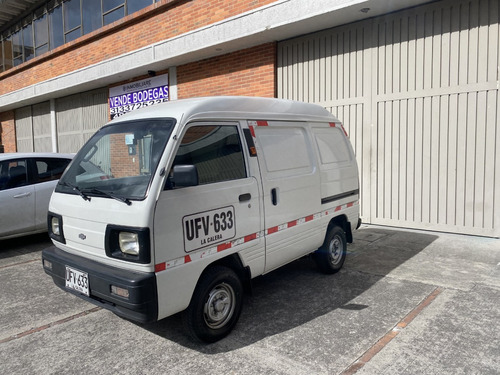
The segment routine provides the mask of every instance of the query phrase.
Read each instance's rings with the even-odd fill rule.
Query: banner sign
[[[111,120],[126,113],[143,107],[153,105],[159,103],[168,101],[169,99],[168,74],[167,74],[147,79],[126,84],[121,86],[114,87],[109,89],[109,101]]]

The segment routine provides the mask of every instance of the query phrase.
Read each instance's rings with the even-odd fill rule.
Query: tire
[[[206,270],[202,275],[193,294],[190,304],[183,314],[183,322],[185,327],[192,338],[196,341],[211,343],[218,341],[228,335],[234,327],[238,320],[242,309],[243,293],[243,287],[240,279],[232,269],[221,266],[214,266]]]
[[[341,227],[334,226],[328,230],[324,243],[314,254],[314,258],[321,272],[328,274],[333,274],[338,272],[342,267],[346,258],[347,248],[347,242],[345,233]]]

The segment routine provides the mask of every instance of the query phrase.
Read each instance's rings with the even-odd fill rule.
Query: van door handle
[[[245,193],[247,194],[241,194],[239,197],[239,202],[245,202],[251,200],[251,194],[249,193]]]
[[[20,198],[27,197],[31,195],[31,192],[25,192],[27,193],[23,193],[13,196],[13,198]]]
[[[272,204],[276,206],[278,203],[278,193],[276,188],[273,188],[271,191],[271,196]]]

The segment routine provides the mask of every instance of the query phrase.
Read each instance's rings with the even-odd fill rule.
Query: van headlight
[[[150,239],[150,232],[149,228],[144,228],[124,227],[113,225],[108,225],[106,229],[105,248],[107,256],[128,261],[145,264],[150,263],[151,258]]]
[[[138,256],[140,251],[139,237],[137,233],[127,232],[119,232],[119,243],[120,249],[124,254],[128,254]]]
[[[63,221],[62,216],[51,212],[48,212],[48,231],[50,238],[62,243],[66,243],[65,240],[63,230]]]

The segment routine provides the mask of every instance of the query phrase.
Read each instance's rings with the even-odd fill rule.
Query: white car
[[[74,156],[73,154],[40,153],[6,153],[0,155],[0,240],[10,238],[47,231],[47,216],[49,200],[58,180]]]

